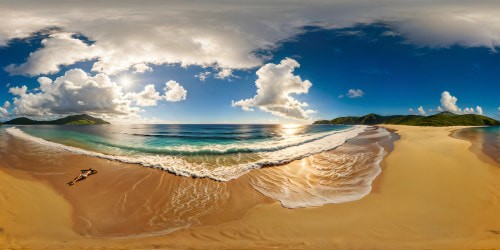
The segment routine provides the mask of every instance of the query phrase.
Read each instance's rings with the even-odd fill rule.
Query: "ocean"
[[[337,147],[362,132],[365,128],[358,126],[306,125],[107,125],[85,126],[66,126],[45,125],[41,126],[22,126],[7,128],[8,133],[55,147],[81,154],[163,169],[179,175],[198,177],[206,177],[220,181],[226,181],[239,177],[252,169],[268,166],[282,164]]]
[[[326,204],[346,202],[362,198],[370,192],[373,181],[381,171],[380,162],[391,149],[392,143],[398,136],[382,128],[366,126],[306,125],[113,125],[71,126],[39,125],[37,126],[4,126],[5,134],[43,147],[36,152],[38,158],[57,158],[49,156],[60,151],[131,164],[164,170],[179,176],[211,179],[218,182],[227,182],[245,176],[245,180],[257,191],[289,208],[319,206]],[[49,167],[51,172],[59,172],[55,167]]]

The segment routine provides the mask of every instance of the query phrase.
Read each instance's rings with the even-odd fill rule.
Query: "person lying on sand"
[[[77,182],[85,179],[90,175],[98,173],[96,172],[98,171],[91,168],[88,169],[80,170],[82,172],[77,176],[72,180],[73,181],[66,183],[70,186],[74,185]]]

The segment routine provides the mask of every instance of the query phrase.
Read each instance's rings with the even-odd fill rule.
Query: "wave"
[[[220,166],[217,164],[208,167],[206,163],[193,163],[180,156],[164,155],[142,155],[130,156],[110,155],[61,144],[30,135],[15,127],[7,128],[6,131],[11,135],[19,138],[37,143],[54,149],[67,151],[72,153],[133,164],[139,164],[146,167],[162,169],[177,175],[204,178],[208,178],[219,181],[228,181],[239,177],[249,172],[253,169],[283,164],[332,149],[341,145],[365,130],[366,126],[354,126],[345,130],[326,133],[318,135],[301,137],[302,141],[290,140],[283,143],[270,142],[262,144],[257,147],[259,150],[254,153],[258,156],[254,161],[243,163],[237,163],[226,166]],[[228,148],[221,149],[217,148],[211,150],[228,152]],[[241,148],[251,149],[253,145],[241,145]],[[192,150],[188,147],[181,150],[185,151]],[[196,150],[201,149],[197,146]]]
[[[292,208],[319,206],[327,204],[348,202],[361,199],[371,192],[371,184],[381,172],[380,163],[387,153],[379,142],[390,139],[391,135],[384,129],[378,128],[375,134],[367,135],[361,135],[356,138],[371,138],[380,141],[374,143],[359,145],[347,143],[332,151],[327,151],[305,158],[298,162],[277,168],[267,168],[249,174],[250,184],[261,193],[280,202],[283,207]]]
[[[225,134],[218,133],[221,135],[202,135],[194,133],[189,133],[193,135],[165,134],[161,133],[151,134],[146,134],[134,133],[130,135],[145,137],[164,138],[187,139],[193,139],[216,140],[244,140],[253,139],[251,140],[260,139],[267,139],[271,136],[267,135],[247,135],[233,136],[236,134],[242,134],[240,133],[223,133]]]
[[[272,140],[249,143],[242,142],[237,144],[233,143],[229,144],[209,144],[201,146],[188,145],[160,147],[143,147],[139,146],[135,147],[127,146],[109,142],[101,141],[93,141],[94,143],[131,151],[138,151],[144,153],[167,155],[218,155],[244,153],[251,153],[272,152],[290,147],[299,146],[303,144],[307,144],[334,134],[346,132],[357,128],[356,127],[353,127],[342,130],[332,131],[308,135],[299,136],[287,138],[280,140]]]

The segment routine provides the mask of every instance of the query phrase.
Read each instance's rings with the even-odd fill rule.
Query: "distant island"
[[[103,119],[93,117],[89,115],[85,114],[81,114],[79,115],[74,115],[65,117],[60,119],[48,121],[38,121],[34,120],[24,117],[17,118],[6,122],[3,124],[16,125],[83,125],[106,124],[111,124]]]
[[[353,116],[343,117],[339,117],[332,120],[320,120],[313,123],[315,124],[330,124],[361,125],[389,124],[400,125],[425,126],[433,126],[437,127],[444,126],[500,126],[500,121],[482,115],[468,114],[461,115],[446,111],[431,116],[409,115],[404,115],[382,116],[375,114],[370,114],[359,117]]]

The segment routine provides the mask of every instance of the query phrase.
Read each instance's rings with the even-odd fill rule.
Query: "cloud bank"
[[[41,74],[50,74],[59,72],[61,66],[70,65],[80,61],[89,60],[95,58],[100,54],[98,48],[94,45],[89,45],[78,39],[73,37],[74,34],[62,32],[50,35],[48,38],[42,40],[42,48],[30,54],[25,63],[19,65],[11,64],[4,69],[12,75],[24,75],[35,76]]]
[[[493,49],[500,45],[500,2],[481,0],[471,2],[462,0],[428,1],[350,0],[326,1],[322,0],[296,1],[271,0],[267,1],[188,1],[168,1],[152,0],[145,3],[129,0],[91,1],[78,1],[64,2],[57,0],[37,1],[33,0],[3,1],[0,11],[2,18],[0,25],[0,45],[6,45],[10,39],[29,37],[33,32],[53,27],[59,28],[43,41],[43,46],[28,57],[25,63],[9,66],[8,71],[14,74],[36,75],[53,73],[61,66],[84,60],[96,59],[92,70],[110,75],[130,69],[140,72],[151,70],[150,65],[178,63],[184,66],[192,65],[211,66],[224,69],[217,77],[228,77],[230,69],[246,69],[261,66],[269,57],[255,52],[275,48],[279,43],[304,31],[303,27],[311,25],[327,28],[349,27],[361,23],[386,23],[392,30],[391,35],[400,35],[408,42],[419,46],[446,47],[453,45],[487,47]],[[80,34],[95,42],[91,46],[71,34]]]
[[[34,116],[55,115],[82,113],[88,113],[97,115],[116,116],[128,116],[135,115],[142,110],[138,107],[151,106],[155,106],[159,100],[164,99],[168,101],[178,101],[186,99],[187,91],[176,82],[172,81],[167,82],[165,96],[161,96],[155,89],[154,84],[146,85],[144,90],[138,93],[130,93],[124,94],[121,87],[110,79],[110,77],[102,73],[92,76],[80,69],[74,69],[67,71],[64,75],[53,80],[47,77],[38,77],[39,88],[28,91],[26,86],[9,88],[9,92],[15,96],[13,102],[13,110],[16,115]]]

